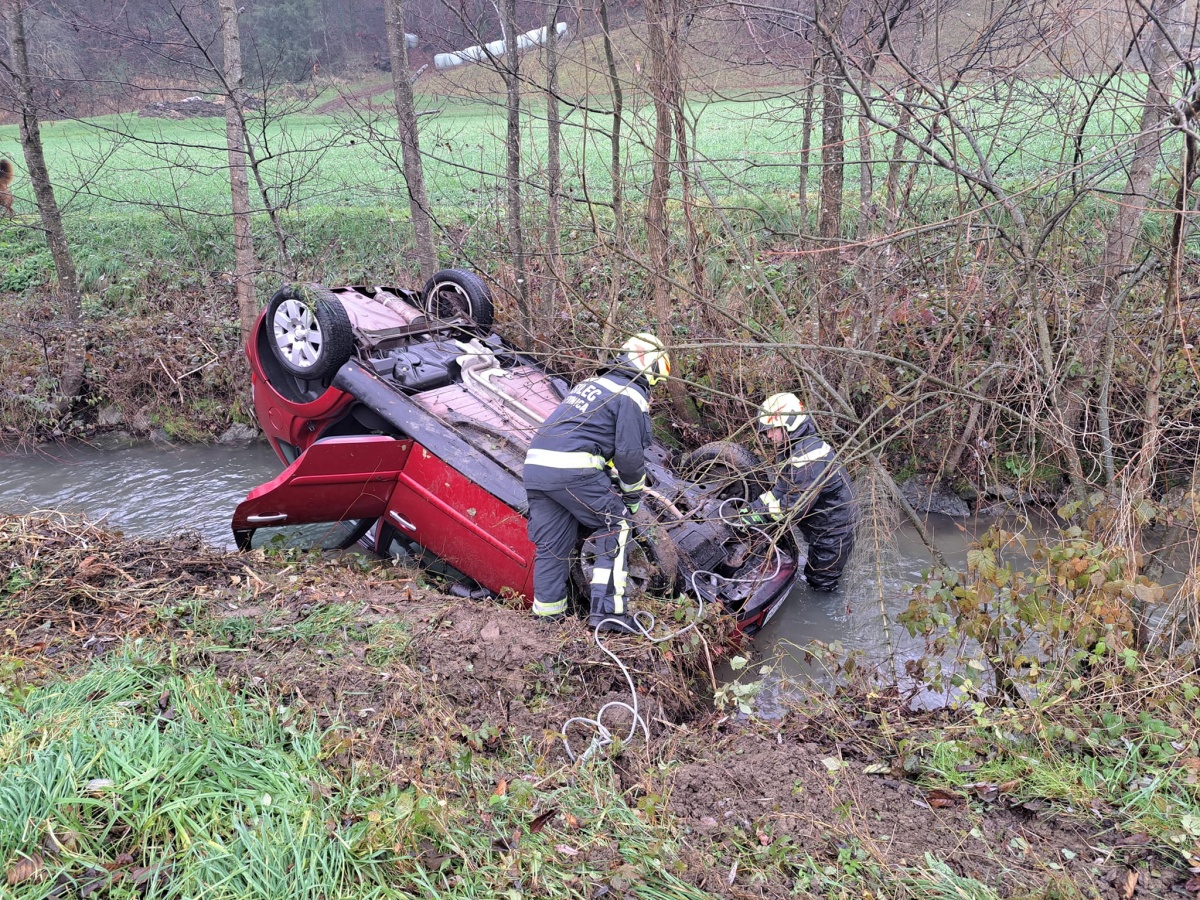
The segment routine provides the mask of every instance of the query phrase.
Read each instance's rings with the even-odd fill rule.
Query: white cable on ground
[[[612,709],[625,709],[632,715],[629,733],[623,741],[630,743],[640,728],[648,743],[650,737],[647,723],[640,714],[636,687],[629,669],[615,653],[606,646],[606,639],[601,636],[600,626],[609,621],[625,624],[621,619],[607,618],[598,623],[593,632],[593,639],[599,649],[614,661],[623,674],[633,703],[612,700],[601,707],[594,718],[578,716],[566,720],[561,730],[564,748],[572,762],[585,761],[598,751],[614,743],[612,734],[603,721],[606,713]],[[647,611],[639,610],[632,613],[633,623],[640,634],[654,644],[661,643],[682,635],[695,627],[703,616],[704,601],[695,579],[703,574],[732,583],[744,583],[762,578],[730,578],[708,570],[696,570],[690,577],[693,592],[698,602],[697,614],[687,625],[657,638],[650,633],[656,623],[655,617]],[[577,756],[570,743],[568,731],[572,725],[590,726],[595,733],[587,750]],[[775,559],[775,570],[767,581],[772,580],[778,573],[782,565],[779,554],[770,538],[762,528],[751,528],[747,530],[758,532],[771,545]],[[731,498],[721,502],[719,519],[724,520],[724,506],[737,498]]]

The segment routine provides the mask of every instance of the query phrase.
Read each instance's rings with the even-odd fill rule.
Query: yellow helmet
[[[632,369],[645,376],[649,384],[653,385],[670,375],[670,358],[661,341],[655,336],[647,332],[641,332],[627,339],[621,347],[622,357]]]
[[[795,431],[810,419],[804,405],[794,393],[777,393],[764,400],[758,410],[757,427],[759,431],[766,431],[776,428],[781,428],[790,433]]]

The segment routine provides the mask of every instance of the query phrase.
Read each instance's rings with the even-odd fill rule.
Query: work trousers
[[[852,529],[844,532],[832,533],[814,528],[801,520],[799,527],[808,545],[805,572],[806,579],[810,587],[819,591],[833,591],[837,589],[840,578],[854,545],[854,534]]]
[[[534,578],[534,613],[541,615],[553,615],[565,610],[571,557],[579,537],[580,526],[592,531],[596,547],[595,567],[590,587],[591,615],[624,615],[627,578],[627,549],[631,532],[630,514],[608,475],[596,469],[571,471],[549,470],[526,466],[526,491],[529,509],[529,537],[536,547]]]

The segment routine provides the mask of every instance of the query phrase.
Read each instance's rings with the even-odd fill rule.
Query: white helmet
[[[645,376],[649,384],[653,385],[670,375],[670,358],[661,341],[651,333],[641,332],[627,339],[621,347],[622,352],[621,357],[633,370]]]
[[[781,428],[790,433],[795,431],[809,420],[805,407],[796,395],[791,393],[777,393],[764,400],[758,410],[757,427],[759,431],[766,431],[776,428]]]

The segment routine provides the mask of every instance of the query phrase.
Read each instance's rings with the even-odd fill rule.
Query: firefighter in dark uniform
[[[536,547],[533,613],[549,620],[562,618],[566,611],[570,559],[578,540],[580,525],[594,533],[598,552],[590,588],[590,625],[605,630],[631,633],[638,630],[626,606],[627,556],[633,514],[637,511],[645,483],[645,451],[651,445],[650,387],[669,375],[670,359],[661,342],[652,334],[640,333],[626,341],[606,372],[576,385],[536,432],[524,462],[524,481],[529,507],[529,537]]]
[[[802,402],[793,393],[779,393],[767,398],[758,410],[757,428],[776,449],[780,470],[775,486],[748,505],[741,518],[742,525],[755,525],[770,521],[789,522],[800,529],[808,545],[805,575],[811,588],[821,591],[835,591],[854,544],[855,503],[849,476],[830,445],[821,438]]]

